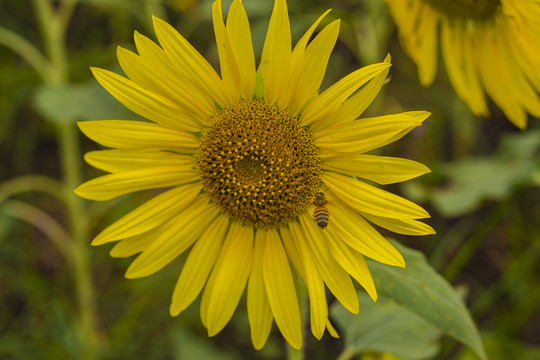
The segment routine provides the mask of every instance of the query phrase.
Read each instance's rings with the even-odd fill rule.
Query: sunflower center
[[[242,101],[219,110],[211,119],[208,126],[202,132],[201,143],[197,157],[197,166],[205,189],[219,206],[233,219],[257,227],[277,227],[292,220],[303,211],[319,190],[321,180],[322,164],[310,133],[307,128],[301,126],[298,117],[291,115],[284,110],[280,110],[277,105],[270,105],[260,99],[250,101]]]
[[[449,17],[454,18],[459,18],[480,20],[492,18],[495,14],[501,5],[501,0],[424,0],[434,8],[444,13]]]

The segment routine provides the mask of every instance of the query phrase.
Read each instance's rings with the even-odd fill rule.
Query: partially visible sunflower
[[[528,113],[536,117],[540,117],[540,100],[538,95],[540,88],[540,1],[536,0],[385,0],[397,25],[402,45],[418,66],[420,82],[425,86],[429,86],[433,81],[436,73],[439,35],[444,62],[451,82],[459,97],[465,101],[476,116],[489,116],[485,93],[500,107],[508,119],[521,129],[526,128]]]
[[[305,282],[310,300],[311,330],[320,339],[326,329],[337,336],[328,319],[325,285],[349,311],[356,313],[359,305],[351,275],[375,301],[377,292],[363,255],[392,266],[405,266],[402,256],[368,221],[400,234],[429,235],[434,229],[416,219],[430,217],[420,206],[359,179],[366,179],[383,185],[403,181],[430,171],[424,166],[411,160],[363,154],[398,139],[420,124],[430,114],[419,111],[356,120],[379,92],[389,69],[391,59],[357,70],[318,95],[328,60],[338,36],[340,20],[331,22],[309,41],[328,11],[313,24],[292,50],[286,0],[276,0],[257,73],[248,19],[240,0],[233,1],[225,25],[219,0],[213,4],[213,21],[221,68],[221,78],[204,58],[171,26],[155,17],[154,26],[160,45],[135,32],[137,54],[119,47],[118,60],[128,78],[102,69],[92,69],[96,78],[110,93],[131,110],[147,118],[149,122],[118,120],[80,122],[79,127],[88,137],[111,149],[86,153],[86,162],[111,174],[88,181],[74,191],[84,198],[102,201],[143,189],[169,188],[105,229],[91,242],[95,245],[119,241],[111,251],[112,257],[126,257],[139,254],[127,270],[126,278],[140,278],[156,272],[190,249],[173,293],[170,314],[175,317],[188,307],[202,291],[201,318],[211,337],[221,331],[231,318],[246,287],[248,314],[253,345],[258,349],[265,345],[273,320],[292,348],[302,347],[301,317],[291,264]],[[313,219],[316,196],[326,200],[331,220],[324,230]]]

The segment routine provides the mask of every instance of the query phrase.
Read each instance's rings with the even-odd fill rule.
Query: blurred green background
[[[218,60],[211,20],[211,0],[104,0],[58,1],[0,0],[0,14],[0,80],[0,359],[76,359],[83,358],[116,359],[285,359],[286,349],[275,327],[265,348],[257,352],[252,348],[245,306],[242,302],[230,324],[214,338],[208,339],[199,319],[198,302],[177,318],[169,317],[170,296],[183,261],[182,257],[156,274],[144,279],[128,280],[122,276],[131,260],[109,258],[110,245],[90,249],[90,239],[111,222],[151,197],[153,193],[138,193],[105,203],[92,203],[75,198],[61,186],[78,185],[76,173],[84,181],[101,174],[83,162],[81,153],[100,148],[73,129],[74,121],[102,119],[137,119],[97,85],[88,67],[93,66],[120,71],[116,59],[116,46],[133,49],[133,31],[137,30],[155,40],[150,17],[155,14],[171,23],[218,69]],[[414,64],[401,50],[392,21],[382,0],[358,0],[312,1],[288,0],[293,38],[295,41],[326,8],[334,9],[322,24],[341,17],[341,33],[325,77],[323,88],[361,66],[382,61],[388,52],[392,55],[391,79],[368,110],[366,116],[425,109],[433,113],[426,122],[403,139],[380,150],[378,154],[408,158],[425,163],[433,172],[406,184],[384,187],[421,204],[433,215],[428,221],[438,235],[422,237],[391,236],[407,246],[423,251],[431,265],[460,291],[483,337],[488,356],[492,359],[540,359],[540,120],[530,118],[529,129],[521,133],[492,105],[492,118],[476,119],[456,96],[441,65],[435,84],[426,90],[419,85]],[[56,55],[38,12],[43,3],[53,4],[52,10],[67,9],[64,74],[55,78],[54,71],[42,76],[25,60],[40,61],[30,52],[26,60],[6,46],[6,30],[23,38],[48,57]],[[243,0],[251,23],[255,54],[260,55],[272,6],[270,0]],[[306,359],[333,359],[344,349],[343,341],[324,336],[320,343],[306,330]],[[474,354],[451,338],[429,339],[441,343],[435,354],[418,358],[451,359],[474,359]],[[86,267],[78,268],[70,253],[49,239],[48,233],[66,238],[79,231],[79,248],[73,254],[87,258]],[[80,304],[81,281],[95,296],[95,303]],[[88,323],[98,330],[89,339]],[[69,133],[77,135],[69,145]],[[231,1],[224,1],[225,12]]]

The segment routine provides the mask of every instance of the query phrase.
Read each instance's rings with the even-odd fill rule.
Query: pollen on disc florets
[[[434,8],[442,12],[451,18],[457,18],[479,20],[486,20],[492,18],[501,6],[501,0],[424,0]]]
[[[216,203],[233,219],[257,227],[277,227],[292,220],[306,208],[320,187],[322,166],[318,151],[307,128],[301,126],[298,117],[290,115],[287,111],[279,109],[277,105],[269,105],[264,100],[258,99],[251,101],[241,101],[217,111],[203,131],[201,137],[201,144],[196,158],[198,169],[205,189]]]

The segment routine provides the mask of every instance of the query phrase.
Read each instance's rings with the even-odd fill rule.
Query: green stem
[[[70,20],[73,12],[77,4],[78,0],[63,0],[57,11],[59,21],[61,26],[63,30],[64,33],[66,30]]]
[[[44,36],[44,41],[46,45],[47,53],[52,64],[51,70],[47,75],[46,82],[49,84],[62,84],[68,81],[68,66],[67,57],[64,40],[67,26],[69,22],[69,17],[72,12],[72,8],[75,4],[74,3],[63,2],[56,13],[49,0],[35,0],[37,10],[40,23]]]
[[[302,349],[298,350],[297,350],[293,348],[289,345],[287,343],[287,360],[303,360],[303,354]]]
[[[501,278],[486,288],[470,306],[469,309],[475,318],[481,318],[488,312],[495,308],[500,298],[512,292],[514,286],[521,281],[525,281],[526,275],[533,272],[534,267],[540,256],[540,244],[533,243],[532,246],[518,255],[510,255],[506,266]],[[527,292],[527,301],[531,299],[528,298],[534,293],[534,289]],[[526,309],[530,311],[531,307],[523,307],[522,310]],[[516,318],[516,314],[511,314],[511,317]],[[521,318],[523,313],[519,313]],[[532,308],[537,309],[534,305]]]
[[[463,246],[463,243],[466,239],[467,234],[471,229],[476,228],[478,220],[472,217],[465,217],[461,219],[450,228],[443,231],[444,235],[442,235],[441,240],[434,244],[435,247],[431,253],[429,259],[429,263],[436,269],[441,269],[444,264],[448,263],[450,258],[455,254],[458,253],[458,249]]]
[[[351,348],[347,348],[347,346],[342,353],[339,356],[336,360],[347,360],[351,358],[355,355],[355,350],[354,352]]]
[[[88,359],[94,358],[102,343],[97,324],[98,313],[95,298],[95,293],[92,280],[88,249],[88,219],[83,200],[71,192],[67,199],[70,227],[74,244],[73,259],[78,307],[80,320],[80,335],[85,348],[83,358]],[[75,1],[67,2],[62,2],[56,12],[49,0],[35,0],[41,27],[42,27],[48,55],[55,70],[49,73],[46,81],[48,85],[57,84],[64,84],[68,82],[68,61],[64,41],[67,26],[75,5]],[[79,143],[78,133],[74,119],[60,119],[56,122],[59,139],[62,169],[65,184],[68,189],[73,189],[82,182],[80,162],[82,156]]]
[[[8,200],[3,202],[0,208],[4,214],[27,222],[39,229],[49,238],[69,264],[73,259],[74,251],[73,243],[70,234],[65,231],[58,223],[56,220],[42,210],[32,205],[16,200]]]
[[[506,208],[506,203],[500,203],[477,227],[475,231],[464,243],[458,253],[446,267],[442,275],[450,282],[457,276],[462,269],[474,255],[477,249],[482,245],[490,231],[497,225]]]
[[[0,184],[0,203],[12,196],[26,192],[33,192],[37,191],[46,193],[66,203],[69,195],[65,185],[54,179],[46,176],[32,175],[26,175],[10,179]]]
[[[88,346],[87,359],[92,358],[91,352],[100,346],[101,340],[97,324],[97,309],[89,259],[88,230],[88,219],[82,199],[72,193],[68,200],[68,204],[70,225],[74,242],[74,267],[81,326],[83,342]],[[82,182],[80,167],[81,154],[75,123],[66,121],[59,128],[60,134],[61,154],[62,166],[67,188],[73,189]]]
[[[38,74],[44,79],[46,79],[52,68],[50,63],[36,47],[19,35],[5,28],[0,27],[0,43],[13,51],[22,57],[27,63],[31,65]]]

